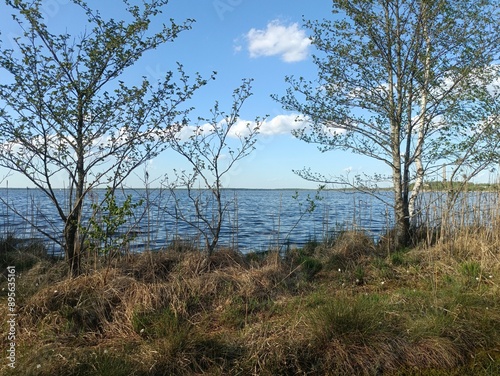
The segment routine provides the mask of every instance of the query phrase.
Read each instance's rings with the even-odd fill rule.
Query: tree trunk
[[[393,120],[391,123],[391,134],[392,170],[392,175],[394,191],[394,212],[395,216],[394,239],[394,248],[399,249],[407,246],[410,242],[410,231],[408,192],[408,182],[402,170],[400,151],[400,131],[401,127],[399,121]],[[405,162],[405,169],[406,167],[406,160]]]
[[[81,246],[79,236],[79,229],[83,204],[85,180],[86,175],[84,157],[85,153],[84,142],[84,114],[82,101],[78,106],[77,146],[76,152],[77,154],[75,190],[75,201],[70,213],[65,224],[64,237],[65,235],[65,249],[67,260],[69,264],[70,274],[75,277],[81,274]]]
[[[395,197],[394,210],[395,217],[394,238],[394,248],[399,249],[408,246],[410,243],[410,229],[409,206],[408,200],[405,200],[401,184],[401,173],[399,170],[394,172],[394,193]]]
[[[78,239],[78,218],[79,214],[76,214],[74,210],[73,212],[68,218],[66,222],[64,230],[65,246],[65,251],[66,259],[68,263],[70,275],[73,277],[80,275],[81,271],[81,258],[80,247]]]
[[[217,188],[212,191],[216,201],[217,209],[216,218],[216,222],[214,226],[213,222],[210,229],[212,237],[211,241],[206,240],[208,253],[212,255],[216,248],[218,243],[221,231],[224,212],[222,202],[222,198],[220,184],[217,180]]]
[[[422,161],[422,154],[427,128],[427,113],[428,93],[427,89],[429,86],[431,63],[431,42],[427,26],[428,19],[426,6],[423,3],[422,18],[423,30],[422,30],[425,42],[424,78],[424,80],[421,91],[420,106],[420,112],[417,142],[415,152],[415,157],[416,175],[414,187],[411,194],[409,205],[410,224],[412,227],[416,227],[416,200],[424,183],[424,173],[425,173]]]

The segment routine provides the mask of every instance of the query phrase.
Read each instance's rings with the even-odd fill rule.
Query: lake
[[[393,224],[393,212],[389,205],[393,200],[393,192],[380,190],[377,194],[385,203],[370,194],[351,191],[327,190],[318,193],[312,190],[264,190],[226,189],[223,194],[226,211],[219,245],[234,247],[243,252],[277,249],[284,250],[290,247],[301,246],[311,240],[322,240],[342,230],[356,228],[363,229],[376,240]],[[147,189],[128,189],[117,193],[117,203],[122,203],[127,195],[131,195],[133,203],[144,202],[134,210],[134,215],[120,229],[120,233],[131,232],[136,236],[130,245],[133,250],[162,249],[177,238],[200,242],[200,232],[188,222],[202,228],[203,223],[195,213],[193,200],[189,198],[186,190]],[[12,233],[19,237],[44,239],[38,229],[50,234],[62,234],[62,224],[51,202],[40,190],[3,188],[0,192],[0,217],[1,235]],[[498,208],[498,193],[472,192],[465,196],[466,200],[461,200],[457,212],[461,215],[474,215],[467,222],[476,221],[478,215],[481,222],[488,222],[498,211],[488,212],[485,208]],[[442,201],[442,194],[428,193],[423,195],[422,201],[427,209],[425,216],[439,217],[439,205],[435,204]],[[206,198],[211,196],[208,191],[196,191],[198,205],[204,217],[211,220],[213,202]],[[87,198],[84,217],[85,224],[92,211],[91,203],[100,203],[106,190],[96,189]],[[68,202],[68,190],[57,190],[59,202]],[[60,253],[60,247],[45,238],[49,252]],[[311,200],[315,203],[315,211],[309,212]]]
[[[333,232],[355,227],[364,229],[376,239],[392,222],[392,211],[372,195],[347,191],[321,191],[318,199],[316,190],[263,190],[227,189],[223,191],[226,213],[221,235],[220,245],[237,247],[241,252],[256,251],[302,245],[310,240],[321,240]],[[202,226],[196,215],[193,203],[184,189],[172,191],[157,189],[127,189],[117,195],[117,202],[122,203],[125,196],[131,195],[133,204],[143,200],[143,204],[134,209],[134,215],[120,231],[133,231],[136,236],[131,245],[134,249],[160,249],[176,238],[196,240],[200,232],[185,221],[188,220]],[[51,202],[39,189],[11,189],[2,188],[0,192],[1,198],[10,205],[0,202],[0,223],[3,234],[11,233],[26,238],[44,238],[36,228],[51,234],[59,234],[62,230],[62,224]],[[97,188],[88,198],[84,217],[89,217],[91,211],[90,202],[98,203],[104,196],[105,191]],[[210,219],[211,215],[211,202],[206,200],[206,191],[198,191],[205,194],[199,201],[205,216]],[[68,202],[68,191],[62,189],[57,191],[59,202]],[[381,192],[377,193],[389,201],[392,201],[392,192]],[[58,252],[57,246],[46,242],[53,252]],[[316,205],[314,211],[310,212],[311,200]]]

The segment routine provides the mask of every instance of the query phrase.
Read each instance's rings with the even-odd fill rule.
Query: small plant
[[[299,192],[295,190],[295,194],[291,197],[298,202],[298,209],[299,215],[297,219],[290,229],[285,237],[285,244],[288,244],[290,236],[295,229],[306,215],[310,215],[316,210],[317,206],[317,202],[324,200],[320,193],[325,187],[324,185],[320,185],[317,190],[314,197],[311,197],[309,193],[304,202],[299,200]],[[314,239],[308,241],[302,250],[305,254],[312,255],[312,254],[319,243]],[[280,244],[280,241],[278,237],[278,244]]]
[[[329,257],[326,263],[327,266],[329,270],[347,270],[347,269],[350,265],[349,261],[345,255],[333,253]]]
[[[403,266],[407,264],[407,262],[405,256],[405,251],[396,251],[390,255],[391,264],[395,266]]]
[[[385,258],[377,257],[375,258],[374,258],[372,263],[375,268],[376,268],[379,278],[386,279],[391,279],[394,277],[395,273],[392,267],[390,266]]]
[[[4,254],[8,252],[14,251],[16,249],[18,240],[15,238],[14,234],[9,232],[5,235],[7,236],[1,236],[0,239],[0,254]]]
[[[384,304],[376,295],[369,297],[361,297],[355,300],[345,297],[336,299],[319,308],[315,313],[312,319],[312,326],[315,337],[323,343],[329,342],[335,339],[345,341],[359,341],[363,342],[373,335],[378,335],[385,330],[380,326],[384,319]]]
[[[464,276],[469,278],[472,279],[479,279],[481,275],[481,267],[479,263],[475,261],[466,261],[460,264],[460,271]]]
[[[134,237],[129,231],[119,234],[120,227],[126,223],[133,215],[136,208],[142,205],[142,199],[137,203],[133,204],[131,195],[127,196],[122,205],[117,204],[114,191],[111,187],[108,187],[104,198],[102,204],[92,203],[92,209],[94,214],[89,221],[88,227],[84,232],[87,237],[86,245],[91,249],[110,258],[119,250],[123,249],[132,241]]]
[[[356,285],[360,285],[364,284],[366,275],[364,268],[361,266],[359,265],[355,268],[354,273],[355,281]]]
[[[301,265],[301,270],[304,276],[304,277],[307,281],[311,281],[314,277],[317,274],[322,270],[323,266],[323,264],[318,260],[311,257],[304,257],[302,262]]]
[[[135,332],[146,338],[152,339],[156,339],[168,337],[177,337],[180,339],[186,337],[189,331],[189,326],[184,322],[170,309],[167,308],[162,310],[149,312],[136,312],[132,318],[132,324]]]

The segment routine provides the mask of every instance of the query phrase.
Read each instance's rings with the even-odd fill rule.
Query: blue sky
[[[192,30],[183,32],[174,43],[166,45],[155,51],[148,52],[141,61],[126,73],[129,78],[145,76],[156,79],[173,67],[176,61],[181,62],[192,76],[196,71],[207,78],[213,71],[218,71],[217,78],[199,91],[190,104],[196,108],[193,116],[208,117],[210,109],[216,100],[220,102],[221,108],[229,110],[233,90],[238,87],[244,78],[253,78],[253,96],[246,102],[240,115],[243,120],[252,121],[258,116],[268,115],[253,153],[237,165],[224,181],[226,188],[315,188],[318,184],[305,181],[294,174],[291,170],[308,167],[326,174],[338,175],[348,170],[355,172],[381,172],[385,167],[372,161],[344,152],[320,153],[314,145],[310,145],[296,139],[290,134],[290,130],[298,125],[294,122],[295,115],[283,110],[280,104],[271,99],[270,94],[283,95],[288,86],[285,82],[285,75],[294,75],[314,79],[316,72],[311,56],[314,52],[308,41],[308,31],[303,26],[303,19],[319,19],[331,17],[331,2],[327,0],[171,0],[161,16],[163,20],[172,18],[179,22],[187,18],[195,19]],[[74,7],[66,0],[46,0],[43,9],[50,31],[79,30],[84,27],[84,20],[73,17]],[[148,172],[152,178],[161,176],[183,162],[169,151],[149,163]],[[12,38],[21,33],[11,21],[3,1],[0,5],[0,26],[2,42],[6,46]],[[96,1],[88,0],[90,6],[101,11],[102,15],[120,19],[123,15],[121,0]],[[10,187],[25,187],[29,185],[24,178],[13,175],[8,178]],[[127,183],[132,186],[140,186],[142,169]],[[6,170],[0,170],[0,178],[6,174]]]

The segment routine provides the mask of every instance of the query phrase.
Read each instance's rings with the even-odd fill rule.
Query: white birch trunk
[[[428,90],[430,71],[430,51],[431,43],[427,27],[427,21],[426,6],[423,4],[423,32],[425,40],[426,52],[425,50],[424,73],[424,82],[421,89],[420,110],[420,115],[418,121],[418,133],[415,154],[415,160],[416,174],[414,186],[409,199],[409,208],[410,222],[412,226],[415,225],[417,211],[416,208],[416,200],[424,182],[424,169],[422,161],[422,153],[427,127],[427,116],[426,114],[428,98]]]

